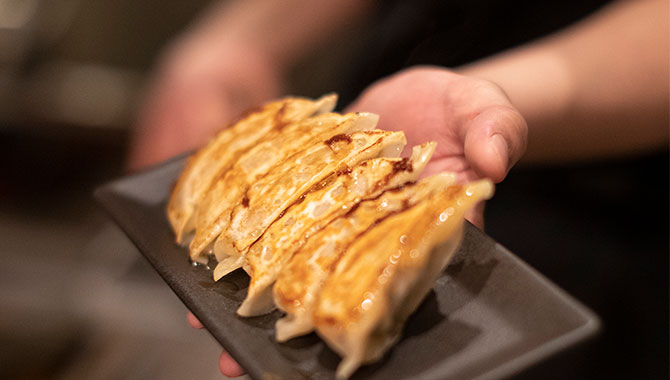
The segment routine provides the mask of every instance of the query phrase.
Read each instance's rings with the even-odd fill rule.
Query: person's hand
[[[428,141],[437,141],[437,149],[431,161],[426,167],[424,175],[445,171],[455,172],[460,181],[470,181],[481,178],[489,178],[496,182],[502,181],[510,169],[525,152],[527,140],[527,126],[523,117],[511,103],[502,89],[491,82],[461,75],[443,68],[435,67],[414,67],[377,82],[368,88],[347,110],[371,112],[380,115],[378,128],[385,130],[405,131],[409,147]],[[483,224],[483,204],[467,216],[470,221],[481,228]]]
[[[245,110],[278,96],[280,92],[280,75],[266,57],[251,49],[223,41],[211,41],[199,36],[191,37],[187,35],[168,50],[150,83],[139,111],[137,123],[132,141],[128,165],[133,170],[161,161],[184,151],[195,148],[203,144]]]
[[[219,368],[222,374],[228,377],[236,377],[244,375],[247,372],[236,362],[232,358],[226,351],[223,351],[220,356],[219,361]],[[188,323],[194,328],[201,329],[204,327],[199,320],[190,312],[188,312],[187,317]]]

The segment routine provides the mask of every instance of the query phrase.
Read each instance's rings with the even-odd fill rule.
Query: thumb
[[[464,125],[464,140],[465,158],[477,174],[490,179],[497,183],[503,180],[511,168],[521,157],[526,150],[528,129],[525,121],[521,114],[514,108],[510,106],[496,106],[491,107],[480,113]]]

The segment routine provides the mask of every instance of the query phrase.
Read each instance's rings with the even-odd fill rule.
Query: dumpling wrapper
[[[210,246],[218,236],[228,225],[233,208],[242,202],[245,193],[250,185],[269,173],[273,167],[294,154],[338,134],[371,129],[377,125],[378,116],[370,113],[351,113],[343,115],[327,113],[285,126],[282,130],[268,135],[257,144],[240,156],[232,168],[214,181],[199,204],[195,214],[195,235],[190,244],[190,258],[195,261],[207,260],[202,256],[203,251]]]
[[[243,200],[234,210],[229,228],[216,242],[215,249],[217,257],[225,256],[223,261],[215,269],[214,277],[216,278],[237,268],[230,264],[241,265],[245,263],[244,256],[249,246],[262,235],[272,222],[311,187],[338,170],[352,166],[361,161],[382,155],[399,155],[406,142],[404,133],[373,130],[337,135],[319,143],[300,153],[295,155],[273,168],[271,173],[252,185],[245,194]],[[237,261],[230,261],[229,257],[236,257]]]
[[[445,191],[436,193],[428,199],[376,223],[375,227],[362,236],[347,249],[323,284],[313,315],[313,319],[317,332],[343,359],[335,372],[338,379],[348,378],[360,365],[379,359],[390,346],[399,338],[404,321],[417,308],[445,267],[462,238],[464,213],[478,202],[492,197],[493,185],[489,180],[481,180],[469,184],[451,186]],[[440,248],[432,250],[434,246],[441,243]]]
[[[316,100],[297,98],[288,98],[268,104],[256,111],[248,114],[228,128],[220,132],[204,147],[191,156],[176,183],[171,195],[167,209],[168,218],[179,244],[187,243],[194,228],[193,215],[198,202],[215,179],[220,176],[232,166],[241,153],[249,149],[271,131],[280,129],[287,124],[302,120],[313,115],[332,111],[337,99],[337,95],[328,95]]]
[[[273,289],[274,302],[280,310],[286,312],[286,316],[276,322],[276,339],[281,342],[313,331],[312,313],[322,283],[345,250],[380,220],[417,204],[437,192],[442,192],[456,180],[454,175],[443,173],[422,180],[416,183],[391,189],[372,199],[364,200],[346,213],[346,215],[335,220],[323,229],[312,236],[294,255],[279,274]]]
[[[393,158],[387,157],[375,158],[364,161],[351,168],[347,167],[332,174],[312,187],[284,212],[280,218],[274,221],[261,237],[250,248],[244,256],[251,279],[246,298],[238,310],[238,315],[251,316],[267,313],[274,309],[272,298],[272,285],[284,266],[309,237],[334,219],[343,215],[362,199],[373,197],[385,190],[416,180],[434,152],[436,143],[426,143],[415,147],[410,158]]]

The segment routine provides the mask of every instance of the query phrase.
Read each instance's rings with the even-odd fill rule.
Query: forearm
[[[300,56],[342,28],[339,24],[363,15],[369,6],[369,0],[318,1],[314,0],[237,0],[233,1],[217,1],[166,49],[147,87],[145,98],[139,115],[129,161],[130,167],[137,168],[162,160],[179,152],[199,146],[243,111],[282,95],[285,72]]]
[[[502,87],[527,120],[529,127],[529,144],[524,162],[552,162],[586,159],[631,153],[668,146],[668,7],[666,1],[632,1],[615,3],[585,21],[548,38],[462,68],[461,72],[493,81]]]

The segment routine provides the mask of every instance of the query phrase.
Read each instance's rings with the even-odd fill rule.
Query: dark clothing
[[[488,203],[486,221],[488,233],[595,311],[603,319],[603,334],[575,354],[552,360],[530,373],[530,378],[554,379],[657,379],[668,378],[668,193],[668,152],[641,158],[547,168],[515,169],[497,189],[495,197]],[[356,64],[341,89],[342,104],[350,103],[371,82],[417,63],[455,67],[535,39],[576,22],[604,5],[605,1],[594,0],[573,2],[559,1],[404,1],[383,2]]]
[[[370,24],[362,49],[350,66],[350,74],[345,76],[344,84],[339,91],[342,105],[352,102],[365,87],[376,80],[394,73],[404,68],[420,64],[429,64],[447,67],[456,67],[519,45],[554,32],[583,18],[609,2],[602,0],[567,1],[554,0],[542,1],[520,0],[501,1],[465,0],[397,0],[380,2],[380,7]]]
[[[668,218],[668,153],[662,153],[640,158],[561,167],[514,170],[504,182],[498,185],[493,200],[488,203],[486,213],[486,232],[596,312],[602,318],[603,328],[602,334],[575,355],[549,363],[545,371],[528,378],[557,379],[668,379],[668,304],[668,233],[669,229]]]

